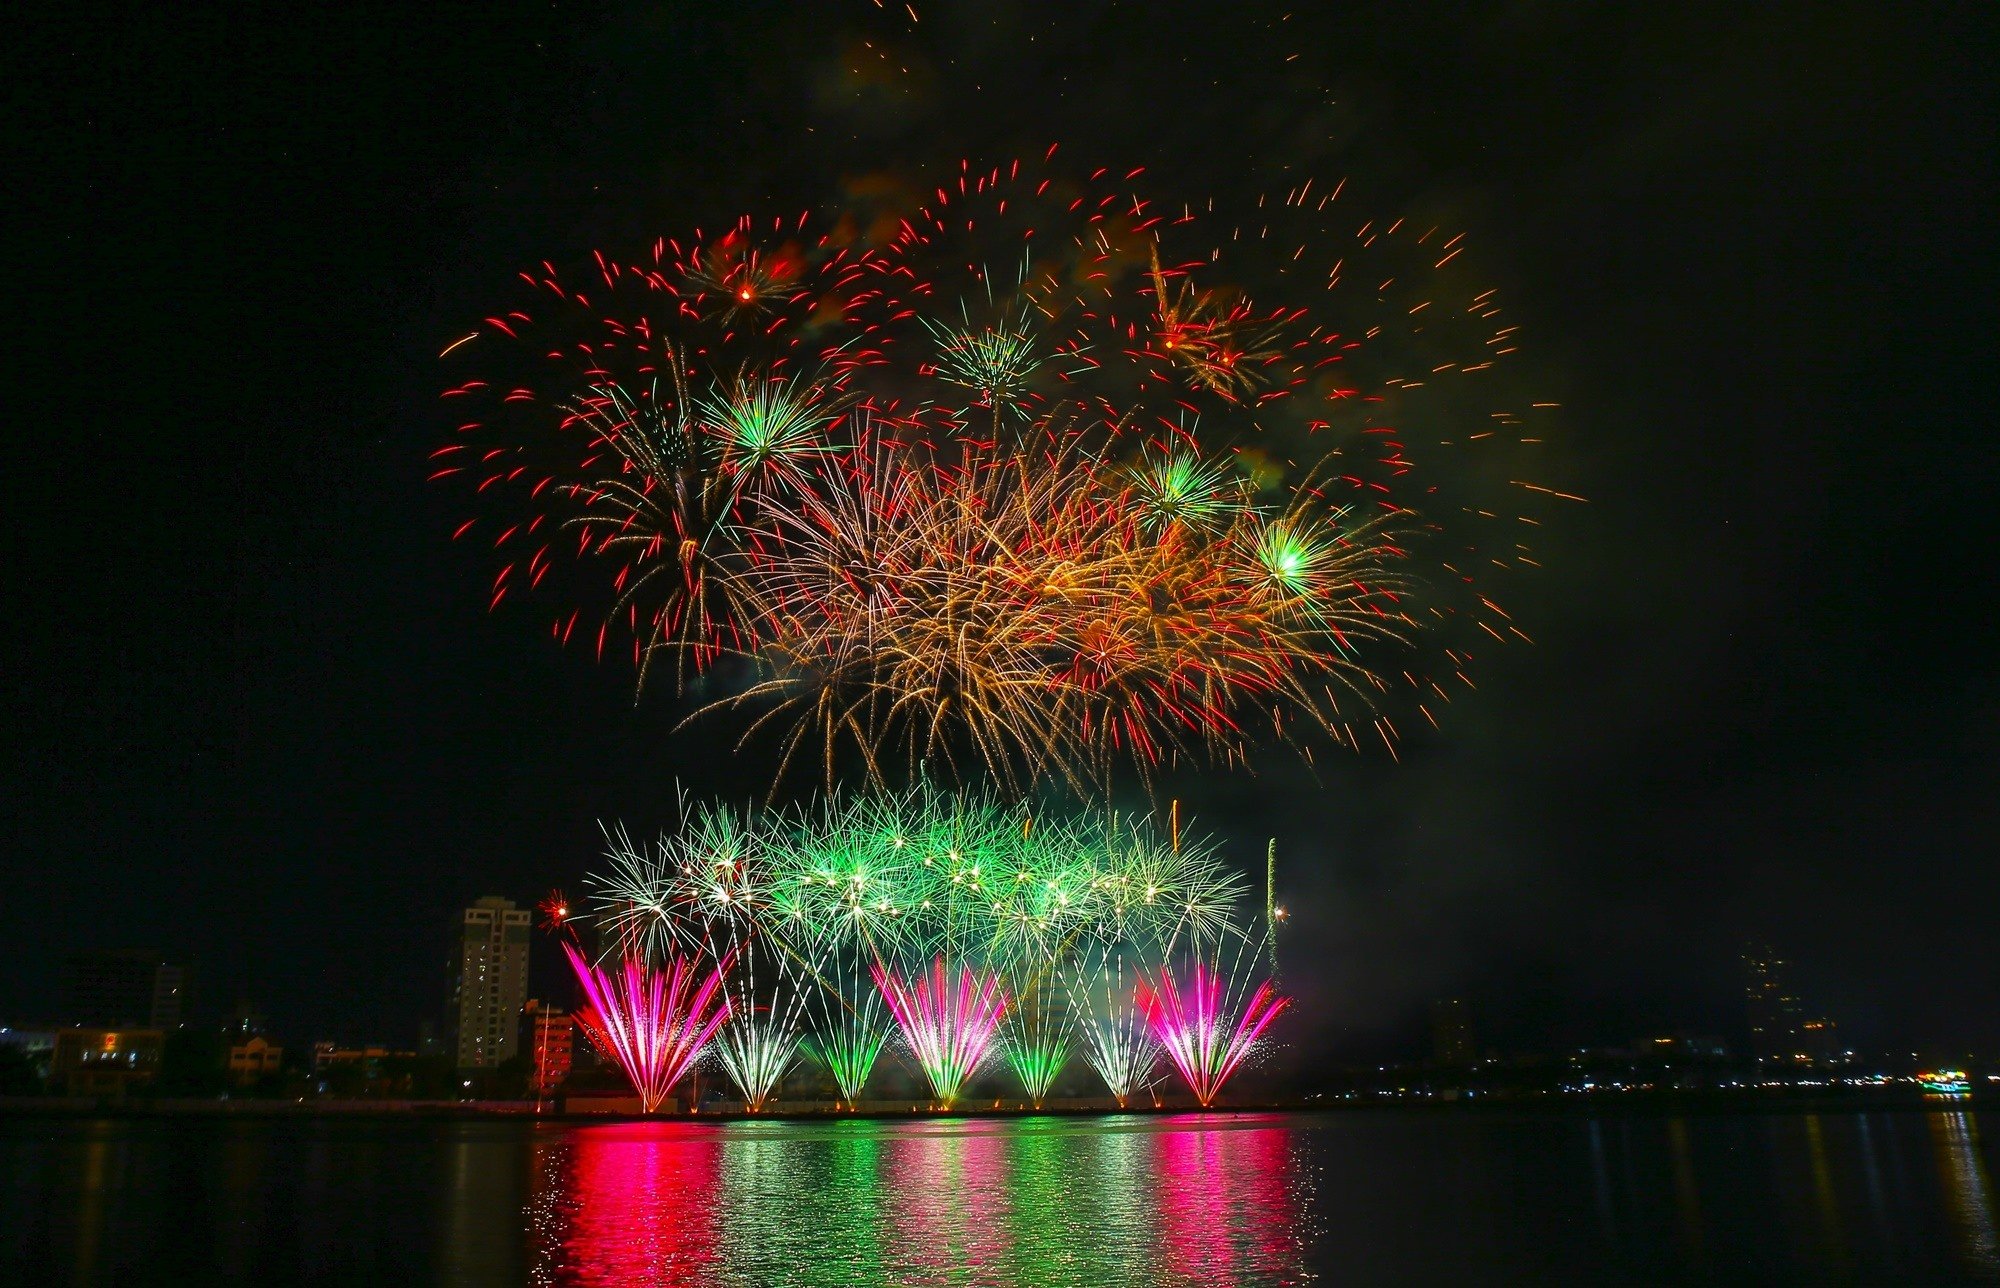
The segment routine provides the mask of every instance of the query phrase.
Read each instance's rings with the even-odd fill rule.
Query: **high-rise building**
[[[185,968],[163,961],[157,953],[127,950],[74,955],[66,961],[62,981],[63,1020],[71,1024],[106,1027],[143,1027],[162,1030],[176,1029],[182,1023],[187,981]]]
[[[1787,990],[1783,978],[1785,963],[1767,946],[1756,945],[1746,950],[1743,959],[1745,971],[1746,1005],[1752,1052],[1759,1060],[1785,1059],[1798,1049],[1800,1029],[1799,1004]]]
[[[461,1069],[491,1068],[516,1055],[519,1044],[519,1018],[526,1000],[530,935],[530,912],[501,897],[483,897],[463,911],[454,926],[455,942],[449,1012],[457,1066]]]
[[[1476,1061],[1476,1052],[1467,1008],[1461,999],[1446,999],[1434,1003],[1432,1009],[1432,1032],[1435,1061],[1447,1066],[1469,1066]]]
[[[1746,1001],[1753,1054],[1761,1061],[1793,1066],[1835,1062],[1841,1058],[1834,1022],[1825,1018],[1811,1018],[1786,980],[1786,963],[1767,945],[1754,945],[1743,954],[1746,977]]]

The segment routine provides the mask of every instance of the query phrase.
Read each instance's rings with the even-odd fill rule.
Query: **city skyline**
[[[460,912],[440,944],[450,960],[434,980],[438,1005],[419,1004],[402,1022],[337,1033],[302,1017],[252,1015],[242,994],[225,1010],[194,993],[177,996],[172,1005],[193,1004],[175,1019],[116,1020],[101,1004],[74,1002],[70,991],[47,1009],[1,1018],[12,1031],[47,1035],[66,1028],[169,1032],[179,1028],[220,1031],[240,1040],[271,1033],[297,1045],[390,1051],[402,1044],[420,1051],[436,1040],[462,1070],[489,1070],[517,1054],[538,1061],[536,1035],[558,1031],[556,1058],[566,1067],[571,1044],[571,1011],[579,1002],[574,980],[560,962],[557,939],[543,930],[522,941],[532,911],[501,896],[481,896]],[[1462,1066],[1484,1058],[1536,1059],[1581,1051],[1638,1050],[1658,1042],[1721,1044],[1716,1053],[1807,1069],[1910,1059],[1993,1059],[1994,1051],[1940,1037],[1853,1043],[1837,1012],[1806,1004],[1786,984],[1795,966],[1767,942],[1751,942],[1738,949],[1739,983],[1730,995],[1697,1012],[1656,1011],[1647,1021],[1621,1028],[1621,1019],[1580,1026],[1572,1016],[1536,1030],[1506,1019],[1509,1000],[1491,993],[1442,995],[1324,1061],[1335,1068],[1362,1069],[1381,1059]],[[77,961],[161,969],[178,982],[182,971],[146,949],[77,955]],[[457,1037],[507,1040],[467,1062]],[[495,1000],[493,982],[466,990],[467,969],[476,981],[509,970],[504,999]],[[502,947],[510,926],[517,937]]]

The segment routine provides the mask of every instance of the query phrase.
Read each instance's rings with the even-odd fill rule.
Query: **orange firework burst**
[[[465,362],[502,343],[529,365],[503,379],[469,378],[446,393],[472,411],[439,465],[499,507],[494,603],[550,574],[559,546],[611,572],[554,624],[566,641],[591,600],[600,651],[613,629],[629,635],[642,682],[664,652],[681,680],[726,663],[752,672],[694,714],[744,713],[746,737],[775,736],[783,759],[855,760],[877,780],[901,764],[946,764],[1026,785],[1046,776],[1093,782],[1127,762],[1145,771],[1186,756],[1237,762],[1255,742],[1396,741],[1390,697],[1406,693],[1427,720],[1480,639],[1527,638],[1499,608],[1489,583],[1533,564],[1526,502],[1561,495],[1526,480],[1542,414],[1492,374],[1516,345],[1489,292],[1460,281],[1462,240],[1402,223],[1347,222],[1332,193],[1302,187],[1244,212],[1161,215],[1128,189],[1139,173],[1065,178],[1041,162],[959,173],[916,209],[849,209],[821,236],[808,219],[734,224],[721,236],[660,243],[636,266],[600,259],[588,288],[565,285],[553,268],[525,275],[539,303],[492,319],[447,354]]]
[[[1412,626],[1397,604],[1403,581],[1387,517],[1357,522],[1307,489],[1273,513],[1240,499],[1153,528],[1136,480],[1072,438],[1026,452],[974,446],[948,464],[927,453],[866,440],[817,489],[765,507],[756,543],[731,571],[732,591],[769,669],[762,682],[702,709],[762,708],[748,730],[782,727],[786,760],[806,744],[822,752],[830,778],[838,747],[847,744],[878,777],[884,756],[899,752],[910,762],[971,760],[990,774],[1020,783],[1050,772],[1082,783],[1124,756],[1145,767],[1182,752],[1240,754],[1255,722],[1286,739],[1296,724],[1315,731],[1337,730],[1343,699],[1381,687],[1358,654],[1361,644],[1402,638]]]

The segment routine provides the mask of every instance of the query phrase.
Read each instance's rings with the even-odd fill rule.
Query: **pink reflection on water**
[[[1152,1172],[1162,1266],[1176,1283],[1221,1284],[1298,1282],[1304,1272],[1304,1213],[1290,1150],[1290,1133],[1282,1125],[1231,1127],[1219,1119],[1215,1130],[1201,1130],[1203,1116],[1192,1115],[1171,1120],[1175,1129],[1156,1133]]]
[[[722,1140],[712,1128],[702,1125],[662,1122],[581,1127],[554,1138],[537,1150],[537,1194],[529,1212],[535,1283],[674,1286],[707,1284],[717,1256],[717,1210]]]

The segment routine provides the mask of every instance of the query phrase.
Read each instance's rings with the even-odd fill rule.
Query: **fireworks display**
[[[1260,917],[1246,916],[1247,883],[1203,841],[1114,813],[1038,814],[1022,801],[1054,782],[1094,799],[1125,768],[1145,781],[1181,763],[1242,766],[1258,744],[1395,748],[1406,714],[1430,721],[1486,644],[1526,638],[1497,603],[1498,582],[1532,565],[1533,504],[1564,495],[1528,480],[1542,405],[1509,403],[1487,374],[1517,347],[1491,292],[1465,279],[1461,236],[1349,214],[1334,187],[1304,183],[1237,209],[1147,199],[1139,172],[1064,173],[1051,150],[1038,161],[959,171],[923,196],[857,184],[835,214],[741,220],[566,273],[546,262],[523,274],[524,297],[447,348],[456,433],[436,454],[435,477],[467,486],[476,510],[455,532],[497,552],[492,607],[533,590],[555,597],[555,638],[630,654],[642,689],[669,676],[691,723],[725,722],[769,751],[778,781],[809,766],[824,788],[815,805],[757,810],[681,802],[680,823],[647,845],[614,828],[585,914],[556,899],[544,919],[567,935],[581,915],[624,973],[574,959],[594,1016],[586,1030],[630,1072],[649,1110],[704,1051],[752,1111],[764,1109],[802,1062],[820,1069],[851,1108],[890,1052],[947,1108],[1001,1067],[1039,1107],[1078,1056],[1122,1106],[1174,1073],[1208,1107],[1281,1014],[1270,860]],[[688,996],[691,963],[707,963],[710,983]]]
[[[436,477],[468,484],[477,506],[457,536],[490,544],[501,558],[491,602],[560,582],[555,636],[629,648],[643,685],[666,667],[680,684],[725,671],[695,702],[695,720],[736,712],[744,740],[771,739],[783,771],[808,758],[828,787],[855,775],[882,785],[897,767],[1026,787],[1051,776],[1087,790],[1123,764],[1145,773],[1190,758],[1237,763],[1258,743],[1395,743],[1399,703],[1430,720],[1481,639],[1522,638],[1484,584],[1533,561],[1522,536],[1535,522],[1517,503],[1553,494],[1523,481],[1503,447],[1533,445],[1530,406],[1466,410],[1513,343],[1490,293],[1458,281],[1459,237],[1354,218],[1310,183],[1237,213],[1149,204],[1135,189],[1139,174],[1067,176],[1049,158],[956,176],[912,208],[844,206],[837,219],[742,220],[720,233],[660,241],[634,260],[599,256],[581,277],[544,264],[525,274],[522,306],[492,315],[447,354],[465,373],[446,393],[458,430],[437,453]]]
[[[752,1113],[765,1108],[801,1056],[822,1066],[849,1107],[859,1102],[885,1050],[908,1062],[941,1108],[961,1102],[971,1081],[1005,1066],[1030,1104],[1043,1104],[1077,1051],[1121,1103],[1149,1086],[1163,1044],[1207,1105],[1277,1013],[1265,983],[1241,1026],[1223,1037],[1228,1054],[1181,1064],[1174,1023],[1181,996],[1151,1000],[1191,969],[1202,1010],[1187,1023],[1209,1026],[1258,966],[1270,929],[1245,915],[1249,888],[1206,841],[1129,818],[1045,817],[996,795],[959,796],[926,786],[898,794],[831,795],[804,809],[735,810],[684,800],[679,824],[643,848],[622,831],[607,832],[609,865],[593,880],[590,911],[569,917],[595,925],[623,962],[622,975],[593,966],[573,946],[570,951],[593,1012],[587,1030],[632,1076],[646,1105],[659,1103],[704,1050]],[[712,967],[701,993],[690,994],[695,962]],[[646,960],[671,962],[670,972],[649,971]],[[666,1033],[650,1045],[627,1034]]]

